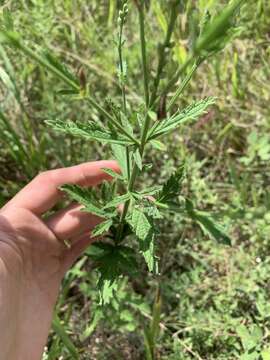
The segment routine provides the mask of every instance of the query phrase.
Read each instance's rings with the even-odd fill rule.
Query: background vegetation
[[[96,288],[96,277],[86,253],[66,277],[56,311],[53,328],[44,359],[137,359],[145,359],[147,344],[145,340],[146,328],[153,327],[155,318],[161,308],[160,323],[155,332],[156,359],[221,359],[270,360],[270,289],[269,274],[270,192],[269,171],[270,149],[270,72],[269,68],[270,48],[270,4],[268,0],[256,0],[244,5],[240,17],[238,38],[222,52],[203,64],[178,105],[183,106],[196,99],[211,95],[218,97],[217,106],[198,122],[167,138],[167,153],[149,152],[148,156],[154,165],[151,179],[145,178],[142,185],[161,182],[184,158],[188,166],[188,175],[185,184],[185,193],[191,194],[199,208],[209,210],[220,216],[233,240],[231,247],[218,244],[204,235],[198,227],[177,217],[162,222],[162,232],[159,238],[161,262],[161,302],[156,301],[157,279],[146,273],[134,282],[123,280],[118,299],[103,313],[98,307],[98,294]],[[1,66],[0,71],[0,205],[4,203],[35,175],[42,170],[106,157],[107,148],[94,143],[91,148],[82,140],[55,135],[45,124],[45,120],[55,118],[86,119],[99,116],[86,104],[58,94],[64,86],[52,76],[17,51],[0,45]],[[26,43],[51,50],[76,73],[83,67],[95,98],[103,102],[107,95],[114,98],[122,96],[117,83],[115,46],[113,42],[119,3],[115,0],[28,0],[14,1],[1,1],[1,26],[13,28],[22,35]],[[166,71],[170,73],[178,65],[185,61],[196,24],[207,8],[215,14],[228,1],[208,0],[184,0],[174,37],[173,61]],[[130,1],[130,14],[127,29],[127,48],[125,55],[128,65],[128,96],[131,103],[138,102],[143,91],[143,84],[138,43],[138,18],[134,5]],[[168,21],[168,0],[151,0],[146,24],[147,49],[152,69],[155,69],[157,41],[163,39]]]

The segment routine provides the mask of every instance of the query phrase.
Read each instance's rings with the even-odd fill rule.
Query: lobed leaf
[[[165,203],[169,202],[173,200],[179,196],[181,191],[181,184],[184,178],[185,170],[185,164],[182,164],[170,177],[167,181],[163,186],[161,191],[160,192],[157,197],[157,201],[161,203]]]
[[[95,227],[91,233],[91,236],[94,237],[100,236],[108,232],[110,228],[113,224],[113,220],[111,219],[109,219],[99,224]]]
[[[127,180],[129,175],[128,176],[127,161],[126,162],[127,156],[126,149],[124,146],[115,144],[113,144],[111,145],[113,154],[119,165],[120,166],[123,177]],[[132,154],[130,151],[129,153],[129,163],[131,163],[132,158]]]
[[[140,246],[140,250],[144,257],[150,272],[156,272],[156,260],[154,252],[154,244],[155,234],[154,225],[152,219],[140,209],[134,208],[132,213],[128,221],[133,229],[139,241]]]
[[[165,134],[173,130],[174,130],[188,121],[192,120],[196,120],[202,115],[206,113],[207,108],[211,105],[215,104],[216,98],[212,97],[209,97],[202,100],[195,102],[187,107],[183,110],[177,113],[171,117],[164,120],[156,123],[150,131],[149,135],[148,140],[151,140],[155,138]]]
[[[123,180],[123,176],[122,178],[121,174],[118,173],[109,168],[102,168],[102,169],[105,173],[109,175],[113,178],[121,180]]]
[[[131,196],[131,194],[129,193],[128,193],[124,194],[125,195],[115,197],[115,198],[104,206],[103,209],[114,208],[121,204],[122,204],[126,201],[130,200]]]
[[[81,187],[77,185],[72,185],[68,184],[67,185],[63,185],[60,189],[68,194],[71,199],[83,205],[84,205],[84,207],[83,211],[89,212],[93,214],[103,218],[111,217],[115,214],[111,214],[102,210],[102,209],[98,207],[93,197],[92,189],[91,188]]]
[[[138,267],[137,262],[135,258],[134,250],[130,247],[118,245],[106,244],[100,242],[92,245],[89,249],[87,253],[92,258],[97,261],[98,266],[97,269],[99,273],[98,287],[100,292],[100,303],[104,305],[109,304],[112,299],[115,295],[117,289],[118,283],[118,278],[123,275],[135,275],[138,271]]]
[[[80,122],[56,120],[48,120],[45,122],[55,130],[71,135],[88,139],[91,139],[99,141],[103,143],[110,143],[115,144],[128,145],[132,144],[131,140],[123,136],[119,135],[115,133],[109,132],[97,124],[92,121],[89,121],[85,123]]]

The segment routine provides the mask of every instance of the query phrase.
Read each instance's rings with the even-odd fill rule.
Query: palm
[[[43,220],[42,214],[51,208],[60,197],[58,187],[64,183],[77,183],[81,185],[94,185],[109,177],[101,171],[101,167],[113,167],[117,170],[116,164],[111,162],[86,164],[74,168],[55,170],[52,177],[52,172],[48,172],[35,179],[0,211],[0,304],[9,308],[7,312],[0,314],[0,324],[8,324],[18,343],[15,347],[14,340],[7,336],[3,341],[8,344],[9,352],[4,356],[11,360],[19,358],[19,352],[25,354],[24,359],[33,360],[40,358],[51,323],[54,304],[56,302],[62,278],[67,270],[81,253],[91,242],[90,231],[100,220],[90,214],[81,212],[77,205],[72,205]],[[72,246],[69,250],[64,242],[67,238]],[[31,335],[28,341],[23,340],[25,334]],[[33,342],[36,346],[33,352]]]

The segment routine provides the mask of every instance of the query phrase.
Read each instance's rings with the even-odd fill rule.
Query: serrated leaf
[[[115,197],[115,198],[103,207],[103,209],[114,208],[121,204],[123,204],[123,203],[131,198],[131,194],[129,193],[128,193],[124,194],[125,195]]]
[[[114,212],[103,211],[102,209],[94,205],[89,203],[89,204],[85,206],[81,211],[88,212],[95,215],[105,219],[108,219],[116,216],[116,213]]]
[[[127,181],[128,177],[127,160],[126,148],[124,146],[120,145],[113,144],[111,145],[114,156],[118,163],[121,169],[122,174],[125,180],[126,179]],[[130,161],[129,160],[130,164],[132,159],[132,154],[130,151],[129,155]]]
[[[90,188],[84,188],[77,185],[72,185],[68,184],[67,185],[63,185],[60,189],[68,194],[71,199],[83,205],[84,205],[84,209],[81,211],[89,212],[100,217],[105,217],[103,218],[111,217],[113,214],[108,213],[104,211],[94,204],[93,203],[92,189]]]
[[[101,236],[102,235],[108,232],[110,228],[113,224],[113,220],[109,219],[109,220],[103,222],[99,224],[92,230],[91,235],[93,237]]]
[[[107,174],[116,179],[123,180],[123,177],[118,173],[109,168],[102,168],[103,171]]]
[[[76,201],[83,205],[87,206],[89,203],[92,196],[92,189],[86,187],[84,188],[77,185],[66,184],[66,185],[61,186],[60,189],[61,190],[67,193],[71,199]]]
[[[208,98],[195,102],[187,107],[183,110],[177,113],[171,117],[159,122],[154,125],[150,131],[149,135],[148,140],[152,140],[173,130],[174,130],[188,121],[192,120],[196,120],[202,115],[206,113],[207,108],[211,105],[215,104],[216,98],[212,97],[208,97]]]
[[[117,289],[118,278],[122,275],[132,275],[136,274],[138,270],[138,266],[135,257],[134,251],[132,248],[125,246],[115,246],[110,244],[96,243],[94,252],[91,253],[91,246],[88,251],[88,255],[96,260],[98,265],[97,269],[99,273],[98,287],[100,292],[101,304],[105,305],[109,303],[115,295],[115,292]]]
[[[141,209],[134,208],[131,216],[128,220],[134,231],[139,240],[140,245],[140,249],[144,257],[150,272],[156,271],[156,261],[154,251],[154,240],[155,236],[154,225],[152,222],[150,217],[145,214]]]
[[[182,164],[182,165],[178,167],[178,169],[174,172],[163,186],[157,198],[157,201],[161,203],[165,203],[174,200],[180,195],[181,191],[181,185],[184,178],[185,172],[185,164]]]
[[[153,186],[145,189],[139,192],[139,194],[145,197],[146,196],[151,196],[155,195],[159,192],[161,191],[162,187],[158,185],[154,186]]]
[[[91,246],[87,248],[86,253],[86,254],[94,260],[99,260],[103,258],[105,256],[111,253],[113,245],[107,243],[101,242],[94,242]]]
[[[56,120],[48,120],[45,122],[55,130],[67,134],[83,138],[95,140],[99,141],[103,143],[109,143],[127,145],[133,144],[130,140],[118,134],[109,132],[92,121],[84,122],[86,123],[79,122]]]
[[[206,212],[195,210],[193,205],[191,201],[187,199],[186,200],[186,209],[190,217],[199,224],[203,231],[205,232],[219,242],[221,242],[224,244],[232,246],[231,245],[231,239],[226,233],[223,227],[214,220],[211,216],[211,215]]]
[[[156,203],[150,200],[146,199],[144,201],[144,211],[150,218],[155,219],[161,219],[163,217],[156,205]]]
[[[109,304],[114,297],[118,286],[116,279],[113,280],[109,279],[105,279],[101,277],[98,283],[98,286],[100,294],[100,305],[102,305],[104,306]]]

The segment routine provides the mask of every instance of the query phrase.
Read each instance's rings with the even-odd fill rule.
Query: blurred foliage
[[[200,228],[182,220],[180,214],[173,220],[169,216],[163,224],[159,238],[161,259],[161,279],[145,275],[130,284],[124,279],[119,290],[119,301],[112,304],[104,313],[99,310],[95,271],[86,253],[66,276],[56,311],[61,320],[51,333],[44,359],[73,359],[70,345],[60,333],[63,327],[78,350],[80,359],[146,359],[145,335],[154,323],[157,312],[157,286],[161,289],[160,329],[155,334],[157,359],[184,360],[188,359],[265,360],[270,359],[270,282],[269,236],[270,230],[270,125],[270,72],[269,68],[270,48],[270,4],[268,0],[256,0],[244,5],[241,16],[242,20],[237,39],[221,53],[204,63],[178,105],[185,106],[195,99],[207,96],[218,96],[217,107],[193,126],[187,126],[181,133],[173,134],[166,142],[168,153],[163,155],[149,150],[148,156],[154,163],[154,176],[145,178],[141,187],[162,182],[184,158],[188,168],[188,176],[183,185],[187,195],[191,193],[198,206],[216,212],[216,217],[222,217],[233,240],[232,247],[219,245],[204,236]],[[40,170],[106,157],[106,147],[94,144],[89,154],[89,148],[83,141],[56,135],[45,127],[45,120],[50,118],[73,119],[79,115],[81,121],[88,118],[89,106],[58,95],[63,86],[38,66],[13,50],[0,47],[0,94],[0,204],[4,203]],[[1,2],[1,25],[20,32],[29,44],[37,43],[40,50],[52,49],[76,76],[83,65],[91,90],[97,99],[105,99],[108,94],[116,98],[122,96],[117,84],[116,54],[113,42],[119,0],[85,0],[13,0]],[[201,18],[207,8],[214,14],[228,1],[208,0],[182,0],[177,30],[173,35],[174,46],[171,56],[172,60],[166,70],[170,74],[185,61]],[[130,104],[138,104],[143,90],[143,81],[140,69],[137,65],[139,60],[137,15],[131,1],[131,15],[128,28],[126,53],[129,75],[128,93]],[[168,22],[167,0],[150,0],[147,18],[147,49],[153,70],[156,64],[156,41],[163,38]]]

